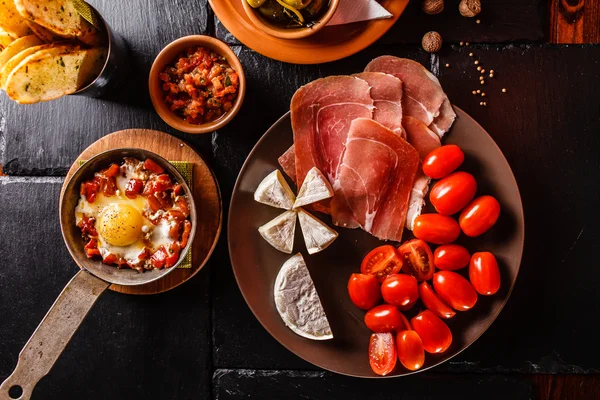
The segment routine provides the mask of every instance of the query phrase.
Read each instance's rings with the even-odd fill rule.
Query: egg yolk
[[[141,234],[144,223],[143,217],[137,209],[130,205],[124,204],[109,204],[100,214],[97,223],[97,230],[100,236],[108,243],[115,246],[127,246],[137,241]]]

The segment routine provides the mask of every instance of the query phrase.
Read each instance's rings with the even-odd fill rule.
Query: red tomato
[[[413,330],[405,330],[398,333],[396,339],[398,358],[404,367],[412,371],[420,369],[424,365],[425,357],[423,343],[417,332]]]
[[[483,295],[493,295],[499,290],[501,278],[500,277],[500,271],[496,259],[492,253],[488,252],[479,252],[472,255],[469,270],[469,278],[473,286],[477,292]]]
[[[397,361],[396,354],[396,348],[393,335],[389,332],[385,333],[375,333],[371,335],[369,346],[369,360],[372,371],[379,375],[384,376],[392,372],[395,367]]]
[[[441,300],[427,282],[422,282],[419,286],[419,295],[425,307],[440,317],[446,319],[452,318],[456,314],[454,310]]]
[[[165,171],[164,170],[161,166],[151,159],[149,158],[145,160],[144,165],[144,169],[157,174],[161,174]]]
[[[375,248],[366,255],[361,264],[361,273],[375,275],[378,279],[381,283],[387,275],[396,274],[402,269],[402,260],[400,259],[396,250],[392,245],[385,245]]]
[[[374,307],[380,299],[381,295],[380,285],[377,279],[374,275],[370,275],[355,273],[353,273],[350,278],[348,284],[348,289],[349,295],[353,303],[358,307],[365,310],[368,310]]]
[[[452,335],[450,330],[446,324],[430,310],[424,310],[416,316],[412,318],[411,323],[413,329],[417,332],[421,339],[423,344],[424,350],[431,354],[442,353],[448,349],[452,342]]]
[[[437,212],[443,215],[452,215],[458,212],[468,205],[474,197],[477,190],[477,184],[475,178],[470,174],[466,172],[455,172],[437,182],[433,187],[430,193],[430,202],[435,208]]]
[[[405,243],[397,249],[403,264],[403,269],[405,273],[414,276],[419,281],[428,280],[432,278],[434,271],[433,257],[430,247],[423,240],[413,239]]]
[[[366,326],[372,331],[377,333],[393,331],[404,326],[404,321],[402,313],[393,305],[383,304],[373,308],[366,313],[364,318]]]
[[[471,309],[476,303],[478,298],[477,293],[469,281],[455,272],[451,271],[441,271],[434,274],[433,283],[434,288],[439,297],[446,303],[456,310],[461,311],[465,311]]]
[[[500,214],[500,204],[494,197],[485,195],[477,198],[470,203],[461,213],[459,219],[460,226],[462,230],[467,236],[474,237],[479,236],[488,231],[496,222]]]
[[[457,270],[466,267],[469,263],[470,259],[470,255],[467,249],[462,246],[453,244],[439,246],[435,251],[434,256],[434,263],[437,268],[443,270]]]
[[[98,184],[94,181],[88,181],[84,183],[83,182],[80,192],[82,193],[81,194],[85,195],[86,199],[89,203],[93,203],[95,200],[97,196],[97,194],[100,188]]]
[[[461,165],[464,160],[464,154],[458,146],[454,145],[445,145],[434,150],[426,156],[423,162],[423,172],[428,176],[434,179],[440,179],[448,175]]]
[[[103,171],[103,174],[107,177],[116,177],[118,174],[120,170],[120,167],[116,164],[112,163],[107,169]]]
[[[151,257],[151,263],[154,267],[158,269],[162,269],[165,266],[168,255],[166,250],[165,250],[164,246],[161,246]]]
[[[381,286],[381,293],[386,303],[387,303],[397,306],[406,306],[415,302],[418,298],[418,284],[416,279],[412,276],[404,274],[396,274],[386,277]]]
[[[446,244],[454,242],[460,234],[460,228],[457,222],[451,217],[433,213],[428,214],[422,214],[416,217],[413,229],[413,234],[418,238],[430,243],[439,244]]]
[[[132,199],[136,198],[139,193],[141,193],[144,187],[143,181],[138,179],[130,179],[127,184],[126,186],[125,193],[127,197]]]
[[[407,311],[413,308],[416,303],[416,300],[404,306],[398,306],[399,310],[403,311]]]

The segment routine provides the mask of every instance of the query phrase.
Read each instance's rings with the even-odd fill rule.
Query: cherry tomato
[[[374,307],[380,299],[381,295],[380,285],[377,279],[374,275],[368,275],[356,273],[353,273],[348,283],[348,289],[349,295],[353,303],[358,307],[365,310],[368,310]]]
[[[451,318],[456,314],[455,311],[442,301],[427,282],[422,282],[419,286],[419,295],[425,307],[441,318],[447,319]]]
[[[434,257],[434,263],[437,268],[443,270],[457,270],[466,267],[469,263],[471,257],[468,251],[465,247],[455,244],[441,245],[435,250]]]
[[[469,270],[469,278],[472,285],[479,294],[486,295],[493,295],[499,290],[501,278],[497,261],[493,254],[489,252],[479,252],[472,255]]]
[[[366,326],[372,331],[377,333],[393,331],[404,326],[404,321],[400,312],[394,305],[383,304],[373,308],[366,313],[364,318]]]
[[[396,339],[398,357],[403,366],[411,371],[415,371],[421,368],[424,364],[425,358],[423,343],[417,332],[413,330],[406,330],[398,332]]]
[[[417,332],[421,339],[423,344],[424,350],[431,354],[442,353],[448,349],[452,342],[452,333],[446,324],[430,310],[424,310],[416,316],[412,318],[411,323],[413,329]]]
[[[500,204],[494,197],[485,195],[477,198],[470,203],[461,213],[459,219],[460,226],[462,230],[467,236],[474,237],[479,236],[488,231],[496,222],[500,214]]]
[[[386,277],[381,286],[381,293],[386,303],[398,306],[406,306],[415,302],[418,298],[418,284],[416,279],[412,276],[404,274],[397,274]]]
[[[149,158],[145,160],[144,165],[144,169],[157,174],[161,174],[165,171],[164,170],[161,166],[151,159]]]
[[[397,361],[396,354],[396,347],[394,341],[394,337],[391,333],[388,332],[384,333],[375,333],[371,335],[369,346],[369,360],[372,370],[378,375],[384,376],[392,372],[395,367]]]
[[[387,275],[396,274],[402,269],[402,260],[400,259],[396,250],[392,245],[385,245],[375,248],[366,255],[361,264],[361,273],[375,275],[378,279],[381,283]]]
[[[441,271],[434,274],[433,283],[434,288],[439,297],[447,304],[456,310],[461,311],[465,311],[471,309],[476,303],[478,298],[477,293],[469,281],[455,272],[451,271]]]
[[[418,215],[414,222],[413,233],[416,237],[430,243],[439,244],[446,244],[454,242],[460,234],[460,228],[457,222],[451,217],[433,213]]]
[[[464,160],[464,154],[458,146],[454,145],[445,145],[434,150],[426,156],[423,162],[423,172],[428,176],[434,179],[440,179],[446,176],[458,168]]]
[[[407,311],[413,308],[416,303],[416,300],[404,306],[398,306],[399,310],[403,311]]]
[[[477,184],[475,178],[469,173],[460,171],[451,174],[437,182],[433,187],[430,193],[430,199],[431,203],[435,208],[437,212],[443,215],[452,215],[457,213],[468,205],[475,196],[477,189]]]
[[[434,271],[433,257],[430,247],[422,240],[416,238],[405,243],[398,248],[398,252],[403,263],[403,269],[405,273],[414,276],[419,281],[428,280],[432,278]]]

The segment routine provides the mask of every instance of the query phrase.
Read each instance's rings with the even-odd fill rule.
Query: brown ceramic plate
[[[216,15],[226,28],[242,43],[261,54],[270,58],[294,64],[317,64],[341,59],[356,53],[372,44],[391,28],[403,12],[409,0],[384,0],[379,2],[394,16],[392,18],[327,27],[308,37],[300,39],[282,39],[267,34],[250,21],[243,7],[242,0],[208,0]]]
[[[242,294],[256,317],[270,334],[289,350],[305,360],[319,367],[342,374],[361,377],[377,377],[371,370],[368,360],[368,346],[370,332],[363,323],[364,312],[353,305],[347,293],[347,283],[351,273],[359,271],[361,260],[367,253],[382,242],[363,231],[338,228],[339,237],[330,247],[318,254],[308,255],[298,226],[294,250],[303,254],[333,331],[334,339],[326,341],[314,341],[300,337],[285,326],[276,309],[273,297],[274,281],[281,266],[291,256],[275,250],[258,233],[257,228],[282,212],[254,201],[253,194],[260,181],[271,171],[279,167],[277,159],[293,142],[289,112],[275,123],[258,142],[247,159],[240,173],[235,186],[229,212],[229,249],[234,272]],[[501,269],[502,286],[495,296],[480,296],[477,305],[469,312],[460,312],[447,322],[454,336],[452,346],[442,355],[426,354],[426,361],[422,371],[446,361],[465,349],[484,333],[501,311],[513,289],[522,257],[524,238],[524,221],[522,203],[517,185],[510,167],[498,146],[480,125],[460,109],[456,109],[458,116],[451,131],[446,137],[445,144],[459,144],[467,157],[461,169],[472,173],[479,183],[478,194],[490,194],[496,196],[502,206],[501,217],[494,228],[479,238],[460,237],[458,241],[472,251],[491,251],[496,255]],[[406,375],[411,373],[399,364],[390,376]],[[418,304],[406,315],[410,318],[420,310],[422,305]],[[331,225],[331,218],[318,215]],[[410,232],[405,230],[405,239],[411,238]]]

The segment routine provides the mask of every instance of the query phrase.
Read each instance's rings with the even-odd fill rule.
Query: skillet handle
[[[37,382],[48,373],[93,305],[110,284],[83,270],[77,273],[65,287],[20,353],[17,365],[13,372],[0,386],[0,400],[19,399],[29,399]]]

